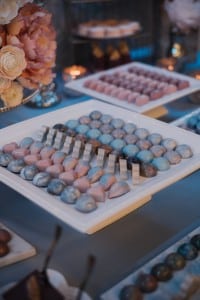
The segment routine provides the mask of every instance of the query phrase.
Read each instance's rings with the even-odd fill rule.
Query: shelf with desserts
[[[141,27],[140,23],[136,21],[130,20],[104,19],[106,20],[91,20],[87,22],[80,23],[74,31],[74,34],[82,38],[98,40],[111,39],[118,39],[120,38],[132,36],[136,34],[141,31]]]

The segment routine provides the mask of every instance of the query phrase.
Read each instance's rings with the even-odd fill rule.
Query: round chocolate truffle
[[[151,274],[159,281],[167,281],[171,279],[172,277],[172,271],[171,269],[167,264],[163,263],[159,263],[154,266],[153,267],[151,270]]]
[[[136,284],[143,293],[149,293],[153,292],[157,289],[158,283],[156,279],[153,275],[149,274],[146,274],[144,273],[139,275],[136,281]]]
[[[59,123],[58,123],[54,125],[53,128],[54,129],[58,130],[59,132],[66,133],[67,129],[67,126],[63,124]]]
[[[199,250],[200,250],[200,234],[197,234],[193,236],[190,241],[192,244],[193,245]]]
[[[186,243],[182,244],[182,245],[178,247],[177,252],[183,256],[186,260],[191,260],[195,259],[198,255],[198,251],[196,247],[193,244],[189,243]]]
[[[138,287],[137,287],[134,285],[130,284],[125,286],[121,289],[120,294],[119,296],[120,300],[142,300],[143,298],[143,296],[141,292]]]
[[[185,259],[184,258],[181,254],[177,253],[173,252],[175,253],[171,253],[166,257],[165,262],[171,269],[176,271],[179,270],[183,269],[185,267],[186,263]]]
[[[123,127],[125,123],[122,119],[118,118],[116,118],[112,120],[111,123],[114,128],[122,128]]]
[[[101,118],[102,114],[100,111],[94,110],[96,111],[92,111],[89,115],[91,119],[95,120],[99,120]]]
[[[8,243],[11,239],[12,237],[9,231],[5,229],[1,228],[0,231],[0,242],[4,243]]]
[[[143,128],[137,128],[134,133],[139,139],[146,139],[149,134],[149,131],[147,129]]]

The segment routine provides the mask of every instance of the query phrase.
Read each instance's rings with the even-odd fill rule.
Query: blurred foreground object
[[[175,25],[182,31],[186,33],[192,30],[192,29],[196,29],[200,27],[200,1],[198,0],[165,0],[164,5],[164,7],[166,11],[171,22]]]

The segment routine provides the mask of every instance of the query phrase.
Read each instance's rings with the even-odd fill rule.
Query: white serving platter
[[[173,121],[170,123],[176,126],[183,127],[185,130],[184,126],[186,126],[187,122],[187,120],[193,116],[195,116],[199,114],[200,114],[200,108],[199,108],[195,110],[188,114],[187,114],[184,116],[175,120],[176,121]]]
[[[200,90],[200,81],[188,76],[173,72],[157,67],[152,66],[142,63],[133,62],[122,66],[110,69],[109,70],[96,73],[97,74],[90,75],[81,79],[73,80],[65,84],[65,87],[72,89],[91,96],[105,102],[119,106],[127,109],[133,111],[140,113],[144,113],[153,109],[161,106],[182,97],[197,91]],[[85,87],[84,86],[84,82],[90,79],[96,79],[105,74],[110,74],[118,70],[128,70],[131,66],[136,66],[141,67],[146,70],[156,71],[160,74],[165,75],[179,79],[185,80],[189,81],[190,85],[188,88],[183,89],[162,97],[158,99],[153,101],[149,101],[148,103],[141,106],[138,106],[133,103],[128,103],[127,101],[119,100],[118,99],[90,89]]]
[[[0,228],[1,228],[5,229],[11,233],[12,238],[8,243],[9,249],[10,247],[10,252],[6,255],[2,257],[0,257],[0,267],[2,267],[15,263],[33,256],[36,254],[36,250],[30,243],[26,241],[13,231],[11,230],[7,227],[4,224],[0,223]]]
[[[90,100],[85,102],[74,105],[39,116],[5,128],[0,130],[0,147],[10,142],[15,141],[19,142],[23,138],[27,136],[34,136],[42,125],[52,126],[57,123],[63,123],[70,119],[75,119],[88,114],[94,110],[98,110],[102,112],[122,119],[126,122],[133,122],[139,127],[147,128],[151,132],[161,133],[165,137],[170,137],[176,139],[179,144],[184,144],[185,140],[192,148],[194,154],[192,158],[184,160],[178,165],[172,167],[167,171],[163,172],[159,172],[157,176],[149,179],[145,179],[141,177],[141,184],[132,186],[132,179],[128,179],[131,188],[130,192],[120,197],[111,200],[107,199],[104,203],[100,203],[95,211],[87,214],[80,213],[75,208],[60,201],[58,197],[50,195],[43,189],[41,189],[24,180],[19,176],[9,172],[6,168],[0,167],[0,180],[26,197],[44,209],[79,231],[90,234],[95,232],[110,224],[131,212],[150,200],[151,195],[195,171],[200,168],[200,139],[195,135],[189,135],[186,131],[179,128],[151,118],[111,105],[95,100]]]
[[[103,293],[100,297],[100,299],[105,300],[119,300],[119,294],[122,288],[127,285],[134,283],[138,275],[142,273],[149,273],[150,269],[156,264],[164,261],[165,257],[169,254],[176,251],[181,244],[189,242],[192,236],[197,235],[195,234],[200,234],[200,226],[174,243],[159,254],[157,255],[145,264],[133,272],[108,290]],[[176,291],[173,290],[173,285],[181,285],[181,281],[176,279],[176,277],[180,278],[185,281],[187,269],[192,262],[193,261],[188,261],[186,265],[181,271],[175,272],[173,277],[170,281],[166,282],[159,282],[159,286],[155,292],[147,294],[143,294],[143,299],[148,300],[163,299],[163,293],[165,294],[164,300],[170,299],[178,295],[172,294]],[[174,284],[173,281],[178,281]],[[190,276],[191,278],[191,273]]]

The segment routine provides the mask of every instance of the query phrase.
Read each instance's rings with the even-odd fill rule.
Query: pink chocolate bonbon
[[[18,144],[16,142],[12,142],[10,143],[9,143],[5,145],[4,145],[2,149],[4,153],[12,153],[15,149],[19,148]]]

